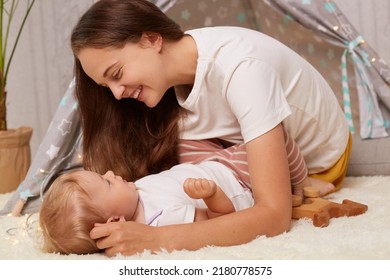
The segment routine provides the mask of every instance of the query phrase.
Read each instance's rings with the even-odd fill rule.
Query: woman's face
[[[98,84],[110,88],[116,99],[129,98],[133,98],[145,103],[149,107],[154,107],[158,104],[169,87],[167,80],[164,77],[164,69],[160,52],[161,50],[161,43],[158,39],[152,41],[144,34],[139,43],[128,43],[122,48],[106,48],[102,49],[90,48],[86,48],[81,50],[78,57],[85,73]]]

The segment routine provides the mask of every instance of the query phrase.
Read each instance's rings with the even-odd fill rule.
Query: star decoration
[[[63,119],[61,123],[58,127],[59,131],[60,130],[62,135],[64,136],[69,133],[70,133],[72,122],[68,121],[65,119]]]
[[[67,100],[67,96],[65,96],[61,99],[60,104],[60,106],[64,107],[66,104]]]
[[[245,22],[246,18],[246,14],[244,12],[240,12],[237,16],[237,21],[241,23],[244,22]]]
[[[325,4],[325,9],[330,13],[332,13],[336,11],[336,8],[334,3],[328,2],[326,3]]]
[[[51,161],[52,160],[58,156],[58,152],[60,149],[60,148],[53,145],[51,145],[49,149],[49,150],[46,151],[46,153],[49,157]]]
[[[211,26],[213,23],[213,21],[212,17],[206,17],[204,22],[204,26]]]
[[[198,10],[203,12],[206,11],[206,10],[208,6],[205,2],[206,1],[203,1],[199,3],[198,6]]]
[[[187,8],[185,11],[184,9],[181,13],[181,18],[187,21],[190,19],[191,15],[191,14],[188,10]]]

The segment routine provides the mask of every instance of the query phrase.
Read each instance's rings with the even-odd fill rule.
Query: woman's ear
[[[147,47],[152,47],[156,49],[159,53],[161,51],[163,42],[163,38],[162,38],[161,34],[153,32],[144,32],[142,35],[141,40],[140,42],[142,46]]]

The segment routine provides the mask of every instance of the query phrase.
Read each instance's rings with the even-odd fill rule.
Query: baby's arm
[[[212,180],[202,179],[189,178],[183,183],[183,188],[186,194],[194,199],[203,199],[208,208],[206,211],[207,217],[205,218],[213,218],[222,215],[230,213],[235,212],[235,208],[230,200],[218,185]]]

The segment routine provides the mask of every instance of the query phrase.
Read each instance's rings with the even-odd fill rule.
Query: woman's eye
[[[121,78],[121,72],[122,68],[118,69],[115,73],[114,71],[113,77],[116,81],[117,80]]]

